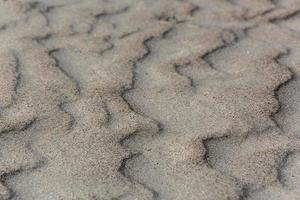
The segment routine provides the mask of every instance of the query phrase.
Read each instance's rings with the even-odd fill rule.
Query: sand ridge
[[[0,4],[0,144],[0,174],[1,178],[0,193],[2,199],[28,200],[33,199],[51,199],[152,200],[217,200],[234,199],[238,200],[279,199],[297,199],[299,195],[299,155],[300,143],[298,133],[299,75],[299,16],[300,2],[296,0],[253,0],[249,1],[231,0],[163,0],[159,1],[139,0],[62,0],[2,0]]]

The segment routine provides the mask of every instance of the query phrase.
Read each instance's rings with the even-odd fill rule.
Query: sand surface
[[[0,0],[0,199],[7,200],[270,200],[300,200],[300,0],[36,0]]]

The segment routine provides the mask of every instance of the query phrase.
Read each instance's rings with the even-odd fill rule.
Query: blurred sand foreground
[[[300,200],[300,0],[36,0],[0,0],[0,195],[3,200],[164,200]]]

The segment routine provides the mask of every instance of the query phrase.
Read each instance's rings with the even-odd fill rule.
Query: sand
[[[300,200],[300,8],[300,0],[104,0],[0,0],[0,199],[7,200],[256,200]]]

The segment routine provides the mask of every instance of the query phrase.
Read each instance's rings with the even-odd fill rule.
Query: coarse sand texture
[[[0,0],[0,200],[271,200],[300,200],[300,0]]]

